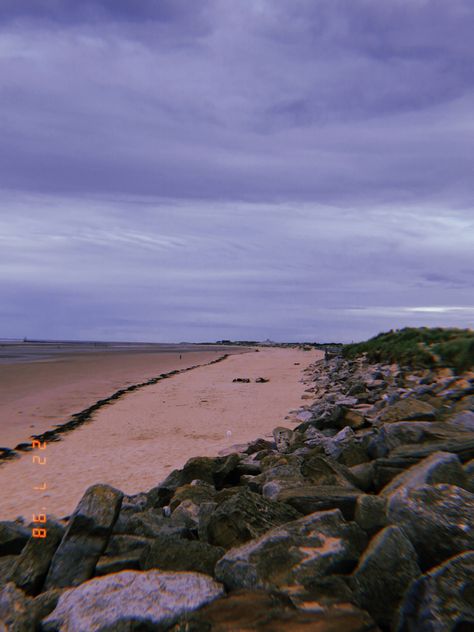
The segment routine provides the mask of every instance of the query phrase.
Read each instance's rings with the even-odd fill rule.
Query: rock
[[[142,553],[140,561],[140,567],[143,571],[155,568],[172,571],[190,571],[213,575],[216,562],[225,554],[225,549],[221,547],[216,547],[204,542],[183,540],[181,539],[163,536],[158,538]]]
[[[259,377],[254,381],[257,383],[266,383],[270,381],[269,379],[263,377]]]
[[[474,551],[469,551],[455,556],[414,581],[407,592],[401,608],[397,624],[394,628],[399,632],[430,632],[440,630],[455,630],[459,632],[474,630]]]
[[[374,462],[366,462],[354,466],[349,469],[350,474],[355,486],[365,492],[373,491],[374,487]]]
[[[5,629],[9,632],[30,632],[35,630],[35,626],[34,615],[32,607],[33,600],[27,596],[10,581],[0,591],[0,621],[5,625]]]
[[[44,526],[47,530],[47,538],[35,538],[31,537],[18,558],[12,570],[10,578],[16,585],[27,593],[33,595],[37,594],[41,590],[53,557],[60,543],[65,531],[63,525],[49,518]]]
[[[239,478],[237,468],[240,461],[238,454],[234,454],[224,457],[196,457],[189,459],[181,470],[175,470],[159,485],[148,492],[148,507],[154,508],[168,505],[176,489],[190,483],[195,480],[200,480],[208,483],[212,485],[217,489],[222,489],[225,485],[238,484]]]
[[[413,489],[404,490],[404,493],[396,494],[389,500],[387,514],[389,523],[399,526],[415,547],[419,556],[420,567],[425,570],[444,561],[449,557],[469,549],[474,549],[474,531],[472,527],[472,517],[474,513],[474,495],[460,487],[444,484],[437,484],[432,486],[428,485]]]
[[[300,467],[300,471],[306,482],[318,485],[333,485],[355,489],[355,479],[350,470],[346,467],[327,457],[322,456],[316,452],[312,452],[304,457]]]
[[[299,512],[285,504],[267,500],[256,494],[243,489],[219,505],[209,518],[207,524],[207,538],[209,543],[226,548],[239,545],[259,536],[266,531],[276,526],[291,521],[300,516]]]
[[[249,383],[252,381],[248,378],[234,378],[232,381],[232,382],[237,383]]]
[[[275,500],[289,504],[301,513],[305,515],[329,509],[340,509],[344,517],[348,520],[353,520],[356,502],[362,491],[352,488],[329,485],[307,485],[284,489],[276,496]]]
[[[387,525],[386,509],[387,505],[386,499],[378,496],[366,495],[365,494],[358,497],[355,508],[354,519],[359,526],[370,535],[372,535]]]
[[[254,441],[250,442],[244,452],[249,455],[266,450],[272,450],[276,447],[274,443],[266,440],[262,438],[259,438]]]
[[[198,611],[184,618],[173,627],[171,632],[249,632],[253,631],[268,632],[377,632],[377,628],[368,614],[346,604],[336,605],[327,609],[323,612],[316,612],[297,610],[284,595],[255,590],[251,591],[244,590],[235,592],[214,601]]]
[[[112,535],[109,540],[106,548],[104,554],[111,556],[122,555],[127,553],[136,552],[141,553],[153,542],[155,537],[159,537],[160,533],[153,537],[149,537],[121,534],[119,535]]]
[[[291,451],[292,448],[296,446],[301,439],[299,435],[295,432],[290,429],[282,427],[278,427],[273,430],[273,436],[275,441],[276,447],[279,452],[284,453]]]
[[[216,491],[212,485],[198,480],[178,488],[176,490],[170,502],[171,511],[174,511],[178,507],[180,503],[186,500],[191,500],[193,503],[198,505],[204,502],[211,502],[215,499]]]
[[[52,589],[42,593],[33,599],[32,608],[35,620],[40,621],[53,611],[57,604],[59,598],[64,591],[64,589]]]
[[[456,415],[448,420],[451,425],[458,427],[462,429],[467,430],[474,432],[474,412],[469,410],[461,412]]]
[[[120,491],[107,485],[93,485],[87,489],[70,519],[64,536],[54,555],[45,583],[45,589],[58,588],[77,585],[85,581],[93,576],[96,564],[106,547],[115,522],[119,513],[123,495]]]
[[[14,566],[18,558],[18,555],[8,555],[0,557],[0,588],[7,584],[10,580],[11,573]]]
[[[366,421],[365,417],[363,413],[357,410],[353,409],[349,409],[344,412],[343,425],[348,426],[353,429],[357,429],[362,427],[365,425]]]
[[[436,419],[436,409],[426,402],[412,398],[406,398],[396,402],[393,404],[386,407],[379,416],[379,421],[386,423],[390,423],[399,421],[420,420],[418,421],[426,420],[428,421]]]
[[[120,512],[119,517],[113,529],[114,535],[126,534],[139,537],[152,538],[162,535],[171,535],[179,537],[190,537],[190,532],[188,527],[176,516],[166,517],[160,513],[155,509],[149,509],[145,511],[129,513]]]
[[[369,439],[363,436],[357,436],[351,428],[346,426],[333,437],[327,439],[324,443],[324,448],[326,455],[349,467],[363,463],[369,460],[367,449]]]
[[[421,574],[415,549],[399,528],[391,526],[383,529],[373,538],[364,552],[357,567],[354,571],[349,582],[359,605],[370,613],[377,623],[388,628],[406,589],[413,580]]]
[[[18,521],[2,521],[0,524],[0,556],[19,554],[27,542],[31,535],[31,531]]]
[[[94,573],[94,577],[99,577],[126,570],[140,570],[140,563],[141,553],[136,551],[134,552],[124,553],[120,555],[110,556],[106,556],[104,555],[100,557],[96,565]]]
[[[55,632],[59,629],[77,632],[89,632],[93,630],[114,631],[158,629],[168,629],[180,616],[193,611],[223,594],[222,587],[207,576],[195,573],[168,573],[153,570],[145,572],[126,571],[91,580],[76,588],[66,590],[61,596],[55,609],[42,623],[44,632]]]
[[[293,596],[300,590],[304,590],[305,583],[317,584],[317,578],[341,572],[349,572],[357,562],[358,558],[366,543],[366,536],[355,523],[347,523],[339,510],[315,513],[271,530],[260,537],[239,547],[231,549],[216,563],[215,576],[231,590],[240,588],[280,590]]]
[[[380,491],[380,495],[389,498],[393,497],[394,494],[425,485],[440,483],[447,483],[468,489],[468,479],[458,458],[455,454],[444,452],[435,452],[429,456],[398,475]]]

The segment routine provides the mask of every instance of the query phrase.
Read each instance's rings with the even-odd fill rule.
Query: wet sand
[[[95,413],[91,421],[67,435],[60,442],[48,443],[45,450],[24,454],[19,459],[0,465],[0,484],[3,492],[0,504],[0,519],[10,519],[22,514],[28,521],[35,510],[59,516],[70,515],[88,485],[99,482],[111,484],[129,494],[145,491],[156,485],[172,470],[183,465],[188,458],[199,455],[213,456],[236,443],[243,443],[261,436],[269,436],[276,425],[292,425],[284,419],[288,412],[304,404],[301,398],[306,387],[302,380],[304,368],[322,356],[321,352],[268,348],[260,351],[234,355],[219,363],[191,370],[131,393]],[[44,466],[31,462],[34,454],[46,459]],[[251,383],[232,383],[234,377],[251,378]],[[268,383],[259,384],[254,381],[259,376],[270,379]],[[43,483],[47,484],[45,491],[34,491]]]
[[[37,345],[30,343],[24,345],[4,345],[0,351],[0,447],[14,448],[17,444],[29,441],[30,435],[37,435],[67,421],[72,415],[94,404],[97,400],[111,395],[116,391],[129,385],[143,382],[162,373],[206,363],[227,353],[240,353],[242,349],[220,347],[155,345],[111,345],[98,350],[91,345]]]

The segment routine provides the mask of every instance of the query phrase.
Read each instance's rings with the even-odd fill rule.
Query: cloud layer
[[[391,0],[245,0],[241,2],[168,0],[6,1],[0,5],[0,114],[2,121],[0,162],[1,282],[8,300],[0,317],[0,335],[174,340],[249,337],[352,339],[404,324],[472,324],[473,215],[473,52],[474,8],[469,0]]]

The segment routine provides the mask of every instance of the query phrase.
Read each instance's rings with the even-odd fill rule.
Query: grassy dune
[[[365,352],[369,360],[375,362],[386,362],[399,364],[416,368],[426,367],[447,366],[459,372],[467,371],[474,368],[474,331],[466,329],[446,328],[408,328],[382,333],[364,342],[344,345],[342,354],[347,358],[353,358]]]

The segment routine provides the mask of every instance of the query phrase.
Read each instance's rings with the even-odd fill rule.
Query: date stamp
[[[47,529],[45,525],[47,519],[45,511],[46,509],[43,505],[38,513],[33,513],[32,521],[34,526],[32,529],[32,538],[47,538]],[[39,485],[36,485],[32,488],[37,492],[42,492],[47,490],[47,482],[46,482],[43,468],[37,472],[42,475],[38,477],[41,482]],[[42,456],[33,453],[32,460],[33,464],[40,467],[47,465],[47,459],[46,455]],[[32,441],[32,449],[43,451],[47,449],[47,445],[46,441],[42,442],[36,439]]]

